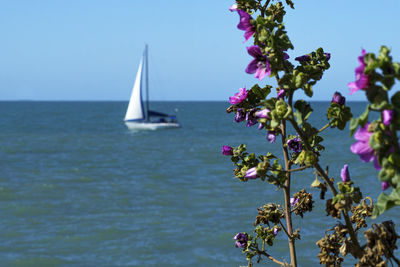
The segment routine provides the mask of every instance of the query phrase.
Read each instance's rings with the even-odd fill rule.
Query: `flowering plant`
[[[273,3],[269,0],[239,0],[228,9],[239,14],[238,28],[244,31],[245,42],[253,38],[254,44],[246,48],[252,59],[245,71],[260,80],[275,78],[277,83],[276,94],[272,93],[274,87],[268,84],[262,87],[257,84],[247,90],[241,87],[239,92],[229,98],[230,106],[226,112],[235,114],[234,120],[239,123],[246,121],[246,126],[250,127],[258,123],[258,128],[266,130],[266,137],[269,142],[274,142],[280,136],[283,155],[282,162],[270,152],[264,155],[257,155],[248,152],[244,143],[237,147],[223,146],[222,153],[230,157],[235,166],[234,173],[235,177],[244,182],[256,179],[267,181],[283,192],[284,204],[268,203],[259,208],[255,223],[254,234],[241,232],[234,236],[235,246],[242,249],[248,261],[248,266],[252,266],[254,256],[259,263],[264,257],[281,266],[298,266],[295,243],[300,237],[300,230],[294,230],[292,216],[297,215],[304,217],[305,212],[311,212],[314,204],[313,195],[302,189],[292,195],[291,177],[297,172],[310,168],[314,169],[317,178],[310,184],[312,188],[320,191],[320,199],[324,199],[329,189],[331,193],[326,201],[326,213],[334,218],[333,227],[316,243],[321,251],[318,255],[321,264],[328,266],[340,266],[347,255],[352,255],[357,261],[356,266],[386,266],[388,260],[400,264],[394,253],[398,236],[393,222],[387,221],[377,224],[373,224],[371,229],[365,231],[366,244],[362,245],[358,237],[360,230],[367,227],[366,218],[371,217],[375,218],[389,209],[400,204],[400,150],[397,133],[400,128],[400,91],[389,97],[389,92],[394,85],[396,80],[400,80],[400,64],[392,61],[389,49],[383,46],[377,56],[364,50],[358,58],[359,66],[355,69],[356,79],[348,84],[351,94],[364,91],[369,102],[365,111],[361,116],[354,118],[341,92],[334,92],[326,114],[327,124],[319,129],[310,124],[308,119],[313,111],[310,103],[302,99],[294,101],[294,94],[301,89],[309,97],[313,97],[313,87],[323,76],[324,72],[330,68],[329,61],[332,55],[320,48],[307,54],[295,57],[296,65],[290,61],[287,51],[294,48],[286,32],[283,20],[286,13],[284,4],[279,1]],[[351,166],[345,163],[343,169],[335,172],[340,177],[335,187],[335,178],[322,168],[320,161],[321,154],[324,150],[323,139],[320,134],[327,129],[344,130],[350,120],[349,128],[356,141],[350,148],[353,153],[358,154],[362,162],[373,162],[384,190],[391,189],[389,196],[382,192],[375,205],[370,197],[363,198],[360,188],[355,185],[350,176]],[[268,253],[265,244],[272,246],[278,233],[283,233],[287,236],[290,255],[290,262],[279,260]],[[370,112],[380,113],[379,119],[369,122]],[[294,9],[293,0],[285,0],[285,5]],[[287,126],[289,123],[295,132],[290,134]]]

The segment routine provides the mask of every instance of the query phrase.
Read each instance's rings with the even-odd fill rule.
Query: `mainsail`
[[[136,77],[129,103],[126,114],[124,120],[127,121],[136,121],[143,120],[145,117],[142,102],[141,88],[142,84],[141,79],[142,81],[142,75],[143,57],[140,62],[139,68]]]

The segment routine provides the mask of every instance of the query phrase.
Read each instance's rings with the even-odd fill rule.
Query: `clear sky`
[[[251,59],[245,50],[252,42],[243,43],[243,32],[237,29],[238,15],[227,10],[234,1],[224,0],[203,0],[199,1],[185,0],[41,0],[0,0],[0,100],[128,100],[145,42],[150,46],[150,95],[152,100],[226,100],[243,86],[251,87],[257,80],[252,76],[243,71]],[[295,0],[295,10],[288,10],[286,27],[296,50],[288,52],[292,58],[322,47],[332,54],[331,68],[314,89],[316,100],[329,100],[336,89],[346,94],[348,100],[364,100],[364,94],[348,95],[347,83],[354,80],[354,70],[362,47],[369,51],[377,52],[381,44],[389,46],[396,61],[400,61],[400,0],[373,0]],[[266,78],[261,84],[273,81]]]

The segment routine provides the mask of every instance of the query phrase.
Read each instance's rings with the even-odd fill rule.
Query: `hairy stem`
[[[297,262],[295,246],[295,241],[292,237],[293,235],[293,231],[291,215],[290,198],[290,184],[291,174],[289,171],[291,166],[290,162],[289,155],[286,145],[286,121],[282,120],[281,124],[282,138],[282,146],[285,164],[285,170],[287,171],[286,176],[286,180],[283,188],[285,201],[285,216],[287,227],[287,231],[290,252],[291,262],[291,267],[297,267]]]
[[[355,232],[352,224],[347,210],[343,210],[341,211],[345,220],[347,229],[348,229],[350,237],[352,242],[356,247],[358,251],[357,252],[357,256],[360,257],[362,256],[362,251]],[[318,163],[314,163],[314,167],[327,184],[334,196],[337,195],[337,191],[332,182],[326,173],[322,168]],[[304,133],[300,128],[295,120],[292,118],[290,121],[294,128],[301,138],[307,150],[312,151],[312,149]]]

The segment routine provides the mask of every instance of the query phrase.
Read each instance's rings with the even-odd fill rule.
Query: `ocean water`
[[[257,180],[244,183],[233,178],[233,166],[229,159],[221,154],[221,146],[247,143],[249,152],[264,153],[269,151],[281,155],[279,144],[269,144],[265,139],[265,132],[233,122],[233,115],[225,112],[228,103],[216,102],[156,102],[151,104],[155,110],[176,114],[183,127],[179,129],[135,132],[129,131],[122,121],[127,106],[127,102],[0,102],[0,266],[193,266],[232,266],[247,265],[240,249],[234,247],[233,236],[239,232],[251,232],[258,208],[267,202],[282,201],[282,192],[265,182]],[[380,186],[373,165],[361,163],[356,155],[351,154],[349,147],[354,141],[347,132],[329,129],[324,132],[326,151],[321,159],[322,166],[330,165],[330,175],[338,177],[343,164],[349,164],[352,179],[361,187],[362,191],[376,199]],[[315,243],[336,221],[325,215],[324,202],[318,199],[318,192],[309,187],[315,177],[311,170],[293,176],[294,191],[303,188],[315,193],[315,211],[305,215],[305,219],[295,219],[293,227],[301,229],[301,239],[296,243],[300,266],[317,266],[319,261],[316,255],[319,251]],[[280,232],[275,246],[267,250],[275,257],[288,259],[286,238]],[[314,111],[311,120],[321,127],[326,123],[325,110],[329,102],[313,103]],[[376,222],[392,217],[399,224],[399,208],[395,208]],[[353,114],[362,113],[363,103],[352,103]]]

